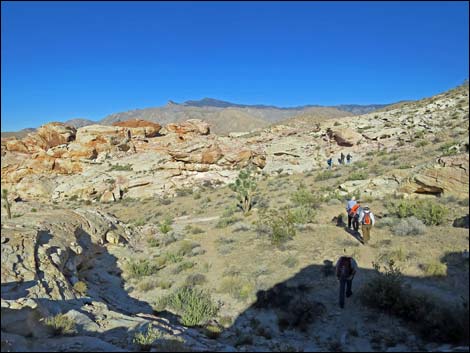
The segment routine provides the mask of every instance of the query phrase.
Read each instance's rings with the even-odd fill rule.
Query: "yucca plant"
[[[257,188],[257,184],[251,170],[241,170],[235,182],[229,185],[230,189],[237,193],[237,198],[240,206],[245,216],[248,214],[252,207],[253,203],[253,197],[255,192]]]

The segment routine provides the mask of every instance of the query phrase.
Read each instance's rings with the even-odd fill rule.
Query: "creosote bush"
[[[153,343],[158,339],[162,338],[162,333],[158,330],[152,327],[150,324],[145,332],[140,332],[136,333],[133,339],[133,343],[139,345],[142,350],[148,350]]]
[[[267,234],[273,245],[279,246],[291,239],[296,235],[295,222],[296,221],[295,216],[290,210],[275,210],[273,209],[266,212],[261,212],[257,224],[257,231],[261,234]]]
[[[413,216],[422,221],[427,225],[439,225],[443,223],[448,212],[447,208],[431,200],[388,200],[387,205],[389,212],[400,218],[407,218]]]
[[[58,314],[58,315],[47,317],[43,319],[44,324],[50,328],[51,328],[54,335],[71,335],[76,333],[75,322],[63,314]]]
[[[178,289],[167,297],[162,298],[158,304],[160,308],[164,307],[175,311],[176,314],[181,316],[181,323],[186,326],[198,326],[206,323],[216,315],[218,308],[213,302],[209,293],[205,291],[190,287],[183,287]]]
[[[85,282],[81,281],[77,281],[73,286],[74,290],[78,292],[78,293],[82,295],[86,295],[88,290],[88,288]]]
[[[160,263],[152,263],[146,259],[144,260],[136,260],[138,261],[131,260],[128,264],[126,269],[129,274],[131,278],[140,278],[145,276],[149,276],[157,273],[160,269],[165,266]]]
[[[411,217],[402,219],[396,224],[391,227],[393,234],[400,236],[416,235],[420,235],[425,233],[426,227],[421,220],[417,219],[417,218],[413,216]]]

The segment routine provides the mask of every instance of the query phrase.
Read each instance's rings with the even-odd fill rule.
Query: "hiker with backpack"
[[[354,196],[352,196],[350,200],[347,203],[346,207],[346,211],[348,215],[348,228],[351,229],[351,223],[353,218],[350,214],[352,207],[356,205],[357,204],[356,200]]]
[[[351,219],[353,228],[357,233],[359,229],[359,217],[362,210],[361,206],[359,201],[357,201],[351,208],[349,212],[348,213],[348,226],[349,224],[349,219]]]
[[[352,158],[351,154],[349,152],[346,157],[347,164],[350,164],[350,162]]]
[[[336,276],[340,283],[339,296],[339,302],[340,308],[344,308],[345,296],[349,298],[352,294],[352,281],[357,271],[358,267],[356,261],[352,257],[346,254],[346,249],[344,249],[344,254],[339,259],[336,264]]]
[[[345,156],[343,152],[341,152],[340,159],[340,164],[344,164]]]
[[[371,229],[375,224],[375,218],[373,214],[370,210],[369,206],[365,206],[361,213],[360,212],[359,220],[359,224],[360,222],[362,226],[363,240],[364,244],[368,243],[370,239],[370,233]]]

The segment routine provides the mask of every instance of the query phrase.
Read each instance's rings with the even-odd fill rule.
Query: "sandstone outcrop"
[[[152,137],[156,137],[161,129],[162,128],[160,124],[154,123],[149,121],[138,119],[133,120],[129,120],[120,122],[113,123],[113,126],[124,127],[129,128],[132,138],[136,137],[147,138]]]
[[[438,159],[436,164],[424,168],[417,173],[404,184],[402,188],[402,192],[422,194],[434,194],[438,195],[445,194],[451,194],[463,197],[468,197],[469,185],[469,154],[461,154],[459,155],[443,157]]]

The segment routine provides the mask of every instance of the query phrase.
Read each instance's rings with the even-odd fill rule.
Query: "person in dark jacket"
[[[338,260],[336,264],[336,276],[339,281],[340,286],[339,291],[339,304],[340,308],[344,308],[345,296],[348,297],[352,296],[352,281],[354,277],[357,272],[358,267],[356,261],[348,254],[344,248],[344,254]]]

